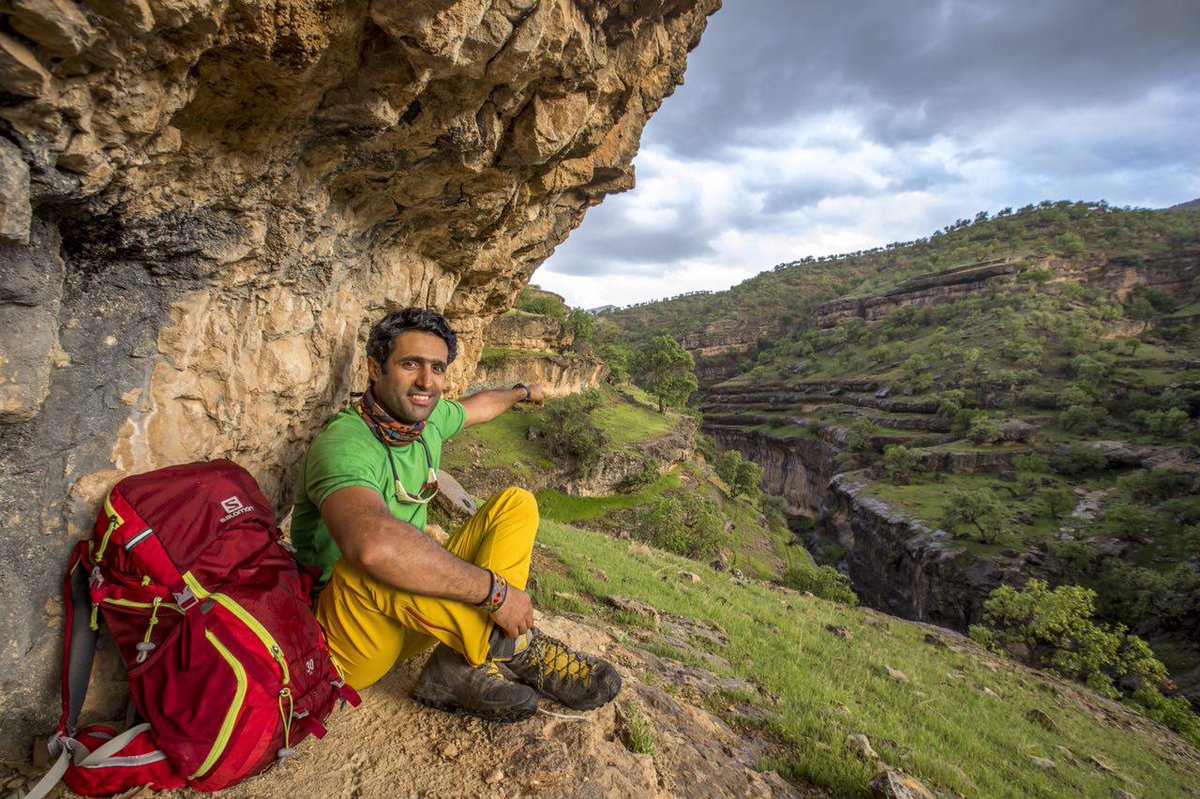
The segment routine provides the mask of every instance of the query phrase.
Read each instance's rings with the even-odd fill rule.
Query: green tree
[[[1072,405],[1060,415],[1059,422],[1065,430],[1085,435],[1095,433],[1104,422],[1108,415],[1106,410],[1100,407],[1077,405]]]
[[[598,389],[590,389],[547,404],[545,419],[548,428],[547,443],[552,453],[569,460],[581,474],[587,475],[611,442],[607,434],[593,424],[590,414],[603,403],[603,397]]]
[[[1151,511],[1127,502],[1115,502],[1106,508],[1101,526],[1105,533],[1116,538],[1129,541],[1136,540],[1152,532],[1155,525],[1155,516]]]
[[[1019,659],[1037,668],[1043,668],[1084,683],[1110,696],[1116,697],[1115,681],[1125,679],[1157,691],[1167,677],[1166,669],[1141,638],[1127,634],[1123,626],[1109,627],[1093,621],[1097,595],[1093,590],[1067,584],[1050,590],[1044,581],[1031,579],[1021,591],[1006,585],[996,589],[984,604],[983,624],[971,626],[971,638],[995,652],[1019,655]]]
[[[779,580],[785,586],[801,591],[807,591],[818,597],[843,604],[856,606],[858,598],[851,586],[849,578],[830,566],[814,566],[791,564]]]
[[[528,286],[518,295],[515,305],[517,309],[528,313],[549,316],[560,319],[564,318],[567,314],[567,309],[556,296]]]
[[[759,464],[749,460],[743,460],[738,466],[732,486],[732,497],[745,496],[753,502],[758,502],[762,496],[762,482],[763,472]]]
[[[1011,533],[1014,522],[1014,514],[1010,506],[1006,503],[990,489],[971,490],[957,489],[950,493],[948,505],[943,517],[943,524],[955,530],[965,524],[973,526],[979,532],[979,538],[982,543],[993,543],[999,536]]]
[[[670,335],[660,335],[650,339],[637,352],[634,364],[635,381],[658,399],[660,413],[664,412],[666,405],[680,407],[686,404],[688,398],[698,387],[693,356],[681,347],[678,341]]]
[[[728,486],[731,497],[746,496],[754,502],[761,498],[761,491],[762,469],[757,463],[744,459],[741,453],[735,450],[729,450],[718,456],[715,468],[718,476]]]
[[[1057,520],[1075,508],[1075,497],[1072,491],[1062,488],[1048,488],[1039,493],[1049,516]]]
[[[901,445],[891,445],[884,449],[883,459],[884,471],[895,485],[906,484],[921,461],[921,453]]]
[[[989,445],[999,442],[1003,437],[1003,421],[998,417],[980,414],[971,421],[967,437],[973,442],[980,445]]]
[[[637,512],[635,519],[635,526],[638,536],[655,546],[665,550],[681,553],[687,546],[682,504],[675,496],[668,496]]]
[[[596,326],[594,316],[581,308],[570,311],[564,322],[564,327],[575,336],[576,341],[584,341],[591,342],[595,334]]]

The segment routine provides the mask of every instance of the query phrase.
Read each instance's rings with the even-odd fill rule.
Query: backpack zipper
[[[188,777],[189,781],[194,780],[211,769],[227,748],[247,691],[247,679],[245,668],[219,640],[211,631],[205,629],[205,636],[228,664],[234,672],[237,684],[234,698],[227,711],[216,740],[207,757],[195,773]]]

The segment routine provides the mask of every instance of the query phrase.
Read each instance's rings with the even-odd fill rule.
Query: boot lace
[[[546,680],[557,679],[580,683],[586,688],[590,686],[594,665],[568,648],[565,644],[547,636],[539,635],[530,645],[536,649],[535,655],[539,666],[538,681],[540,689]]]

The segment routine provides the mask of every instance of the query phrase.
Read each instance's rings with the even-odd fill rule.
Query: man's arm
[[[490,421],[502,414],[518,403],[526,399],[526,388],[521,388],[481,391],[459,401],[465,411],[465,427]],[[538,384],[528,386],[528,401],[540,408],[544,405],[543,385]]]
[[[489,572],[449,553],[415,527],[394,517],[381,496],[374,490],[361,486],[351,486],[336,491],[327,498],[320,508],[322,518],[347,561],[380,582],[410,593],[449,599],[475,605],[486,597],[491,587]],[[506,603],[492,615],[496,623],[512,637],[527,631],[533,626],[531,603],[527,594],[514,586],[509,586]]]

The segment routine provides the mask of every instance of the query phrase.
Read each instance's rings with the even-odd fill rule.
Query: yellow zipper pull
[[[94,631],[98,631],[98,620],[97,616],[99,608],[98,604],[93,603],[91,612],[90,625],[90,629]]]
[[[282,761],[293,755],[295,751],[291,744],[290,738],[291,726],[294,715],[294,700],[289,689],[285,687],[279,691],[279,707],[284,733],[284,746],[277,751],[277,758]],[[285,712],[284,703],[286,698],[288,707]]]
[[[143,663],[157,646],[151,640],[153,628],[158,623],[157,614],[159,607],[162,602],[162,598],[154,598],[150,617],[143,641],[136,644],[138,654],[135,660],[139,663]]]

